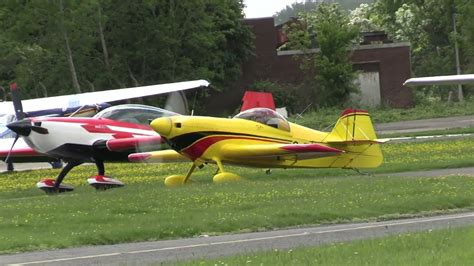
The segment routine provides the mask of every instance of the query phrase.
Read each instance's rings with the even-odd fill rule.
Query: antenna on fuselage
[[[190,114],[192,117],[194,114],[195,105],[197,96],[198,90],[196,90],[195,93],[193,101],[193,104]]]
[[[296,114],[294,122],[295,124],[298,118],[302,118],[302,114],[313,104],[311,103],[307,105],[303,110],[303,111],[297,114]]]

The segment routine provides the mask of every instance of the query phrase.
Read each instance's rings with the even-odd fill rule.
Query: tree
[[[447,0],[443,1],[429,0],[380,0],[373,5],[374,13],[379,14],[374,16],[373,22],[379,25],[390,33],[391,37],[396,40],[410,41],[412,49],[412,63],[413,71],[416,76],[446,75],[456,73],[455,54],[455,42],[460,43],[461,65],[462,72],[469,73],[470,65],[474,58],[472,51],[473,22],[474,10],[471,0]],[[448,98],[447,90],[425,89],[426,93],[433,93],[442,98]],[[458,34],[454,34],[453,17],[457,11],[457,23],[456,23]],[[458,98],[463,99],[462,90]]]
[[[329,2],[334,3],[338,3],[342,9],[347,10],[352,10],[358,7],[359,5],[374,2],[374,0],[339,0],[335,1],[331,0],[332,1],[322,0],[306,0],[303,2],[295,2],[291,5],[287,5],[285,8],[278,12],[274,15],[275,19],[275,24],[278,25],[284,23],[288,21],[293,17],[298,17],[300,13],[309,12],[316,10],[317,6],[321,3]]]
[[[198,0],[194,1],[160,0],[113,1],[106,0],[73,1],[57,0],[40,0],[36,1],[0,1],[0,86],[15,80],[24,88],[25,96],[40,96],[45,89],[50,96],[87,90],[99,90],[195,79],[209,79],[217,88],[224,88],[239,77],[241,64],[252,52],[252,35],[250,29],[242,23],[242,1],[228,0]]]
[[[311,12],[309,11],[315,10],[321,1],[315,0],[305,0],[305,1],[301,3],[299,2],[295,2],[291,5],[287,5],[285,8],[278,12],[274,15],[275,19],[275,24],[277,25],[282,24],[288,21],[292,18],[294,17],[298,17],[300,13]]]
[[[315,12],[302,14],[300,18],[300,24],[296,26],[290,27],[289,39],[291,43],[306,53],[302,58],[302,69],[306,71],[311,78],[310,82],[312,85],[319,105],[331,106],[344,104],[351,93],[357,91],[354,81],[356,75],[349,60],[349,49],[358,35],[359,29],[349,23],[349,18],[345,12],[336,4],[321,4]],[[313,54],[308,48],[313,48],[312,45],[316,45],[320,50]],[[316,42],[312,41],[315,35]]]

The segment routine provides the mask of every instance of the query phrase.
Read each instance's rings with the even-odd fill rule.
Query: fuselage
[[[104,151],[93,148],[98,142],[112,139],[127,138],[145,136],[159,136],[149,126],[123,122],[101,118],[58,118],[38,117],[30,119],[32,124],[39,126],[46,129],[48,133],[43,134],[33,131],[27,136],[23,137],[26,143],[35,150],[53,157],[70,160],[93,161],[98,158],[105,160],[126,160],[126,155],[131,152],[116,152]]]
[[[304,144],[317,143],[324,145],[324,138],[329,134],[326,132],[322,132],[284,121],[280,121],[281,124],[266,125],[259,122],[236,118],[231,119],[207,117],[192,117],[180,116],[159,119],[169,121],[169,128],[164,128],[158,131],[160,134],[173,149],[193,161],[213,163],[216,156],[224,162],[239,165],[262,167],[326,167],[337,160],[338,155],[330,154],[314,159],[305,158],[304,155],[272,156],[256,158],[242,158],[236,159],[231,156],[226,156],[225,148],[231,145],[287,144]]]
[[[189,116],[177,116],[155,119],[150,125],[174,150],[198,164],[219,162],[260,167],[278,167],[339,168],[372,168],[380,165],[383,158],[369,115],[366,111],[348,109],[342,113],[331,132],[324,132],[311,129],[288,121],[273,110],[265,108],[253,108],[240,113],[231,119],[224,118]],[[314,151],[308,147],[317,147]]]

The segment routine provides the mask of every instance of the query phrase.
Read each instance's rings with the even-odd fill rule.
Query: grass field
[[[211,260],[200,260],[178,263],[183,266],[188,265],[471,265],[474,260],[474,227],[472,227],[417,233],[404,234],[377,239],[364,240],[347,243],[340,243],[311,248],[299,248],[291,250],[278,250],[242,255]]]
[[[456,176],[431,178],[372,176],[360,176],[349,170],[319,170],[307,169],[275,170],[272,175],[266,175],[262,169],[227,167],[231,171],[241,174],[245,178],[242,182],[219,185],[212,184],[211,179],[216,167],[207,167],[194,174],[192,184],[176,189],[165,188],[162,181],[166,175],[186,172],[189,164],[152,165],[130,164],[108,164],[108,171],[126,183],[126,187],[99,193],[85,185],[87,176],[94,174],[95,166],[76,167],[65,180],[78,186],[75,192],[54,196],[45,195],[33,186],[41,178],[55,176],[58,170],[45,170],[5,174],[0,177],[0,253],[87,245],[162,239],[231,232],[263,230],[290,226],[394,218],[474,208],[474,178],[470,176]],[[474,137],[453,141],[442,141],[385,145],[386,163],[374,172],[385,173],[409,170],[474,165]]]

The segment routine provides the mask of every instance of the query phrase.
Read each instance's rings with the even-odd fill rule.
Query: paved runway
[[[6,255],[0,256],[0,262],[4,265],[109,265],[113,264],[130,265],[140,265],[148,263],[173,262],[171,261],[204,258],[211,258],[261,250],[288,249],[303,246],[314,246],[336,242],[378,237],[409,232],[434,230],[438,229],[459,227],[474,224],[474,212],[447,215],[377,222],[331,225],[264,232],[225,235],[219,236],[150,242],[87,247],[41,252],[24,253],[16,255]]]

